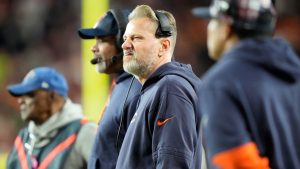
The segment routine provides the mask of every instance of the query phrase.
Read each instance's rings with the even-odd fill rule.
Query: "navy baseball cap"
[[[118,33],[118,25],[113,15],[109,10],[94,26],[93,28],[88,28],[84,29],[84,28],[78,30],[79,36],[83,39],[92,39],[98,36],[99,37],[117,35]]]
[[[273,31],[275,26],[276,14],[274,6],[275,1],[269,0],[213,0],[212,4],[208,7],[197,7],[192,10],[192,14],[195,16],[204,18],[209,19],[218,19],[225,18],[230,20],[233,27],[239,29],[252,30],[264,32],[268,32]]]
[[[55,92],[62,96],[67,97],[68,89],[68,85],[66,80],[63,75],[56,71],[55,69],[47,67],[39,67],[34,69],[33,69],[26,75],[21,83],[8,86],[8,90],[11,95],[16,96],[21,96],[28,93],[32,92],[36,90],[41,89]]]

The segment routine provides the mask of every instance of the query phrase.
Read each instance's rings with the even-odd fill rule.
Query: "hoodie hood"
[[[28,127],[29,133],[33,134],[34,137],[33,146],[37,147],[41,147],[47,144],[51,139],[53,137],[57,134],[58,130],[58,129],[75,120],[77,120],[83,118],[82,109],[80,105],[78,104],[73,103],[70,99],[67,99],[66,102],[63,107],[62,111],[56,113],[52,116],[44,123],[41,125],[37,125],[32,121],[30,121]]]
[[[271,72],[272,75],[276,76],[282,80],[291,83],[293,83],[300,80],[300,60],[288,43],[285,40],[277,38],[273,39],[274,38],[258,38],[254,39],[248,39],[244,40],[237,44],[234,48],[224,55],[224,57],[220,60],[227,59],[234,57],[235,58],[244,60],[248,62],[251,62],[267,71]]]
[[[195,90],[198,87],[200,79],[196,76],[192,70],[192,69],[191,65],[187,64],[178,63],[178,62],[173,61],[168,63],[167,63],[158,68],[146,81],[143,86],[142,89],[143,90],[152,84],[155,83],[165,76],[168,75],[177,75],[182,77],[188,81],[192,86]]]

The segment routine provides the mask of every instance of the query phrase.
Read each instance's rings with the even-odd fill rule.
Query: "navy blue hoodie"
[[[235,161],[235,165],[245,165],[249,166],[257,164],[262,164],[262,166],[268,166],[273,169],[300,169],[300,93],[300,62],[298,57],[287,43],[281,39],[261,38],[244,40],[239,43],[231,50],[225,54],[222,58],[204,77],[200,97],[199,96],[203,123],[205,143],[209,161],[215,165],[221,166],[225,162]],[[240,159],[248,155],[248,159]]]
[[[201,162],[200,120],[200,115],[196,110],[197,97],[196,92],[198,89],[200,80],[193,73],[190,66],[177,63],[178,62],[171,62],[161,66],[147,79],[142,88],[141,95],[137,110],[130,124],[123,142],[117,163],[117,169],[140,169],[165,168],[172,169],[181,168],[179,169],[192,168],[199,169]]]
[[[88,166],[89,169],[113,169],[115,168],[118,155],[118,152],[120,148],[128,126],[133,115],[134,115],[141,88],[141,84],[132,76],[125,72],[121,72],[115,80],[115,85],[112,90],[109,100],[108,104],[106,106],[101,119],[99,125],[97,133],[91,154],[89,159]],[[122,124],[120,127],[121,119],[123,118]],[[125,99],[126,103],[124,105]]]

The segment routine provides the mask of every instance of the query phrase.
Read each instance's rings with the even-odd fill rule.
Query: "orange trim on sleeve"
[[[19,157],[22,169],[29,169],[28,165],[25,151],[22,140],[20,136],[17,136],[17,137],[14,144],[15,144],[18,156]]]
[[[76,139],[77,135],[75,134],[73,134],[70,136],[54,148],[49,154],[42,162],[38,169],[46,169],[53,159],[61,152],[66,148],[72,144]]]
[[[267,157],[261,157],[260,158],[258,149],[255,143],[251,142],[247,143],[229,150],[224,151],[217,154],[212,158],[212,163],[216,166],[222,169],[270,169],[269,165],[269,161]]]
[[[81,119],[80,122],[81,125],[88,123],[90,121],[88,119],[84,117],[84,118]]]

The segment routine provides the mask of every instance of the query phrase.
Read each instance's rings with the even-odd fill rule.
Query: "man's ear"
[[[61,110],[65,102],[65,97],[58,94],[54,92],[51,92],[50,96],[49,96],[51,99],[52,110],[54,110],[54,112],[62,111]]]
[[[160,57],[164,55],[169,49],[171,45],[171,43],[169,39],[167,38],[161,38],[160,41],[161,46],[159,50],[159,54],[158,54]]]
[[[222,31],[224,35],[224,41],[226,42],[225,45],[225,50],[229,49],[230,48],[234,45],[239,41],[239,38],[235,32],[233,27],[232,26],[231,22],[227,21],[223,21],[223,29]]]
[[[233,29],[230,23],[228,22],[230,21],[225,20],[223,21],[222,22],[223,31],[225,38],[226,39],[230,39],[233,33]]]

